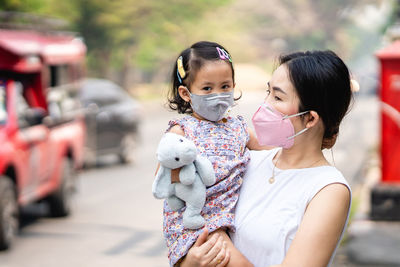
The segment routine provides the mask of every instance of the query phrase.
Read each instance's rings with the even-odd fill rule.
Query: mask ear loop
[[[305,128],[303,129],[297,133],[292,136],[288,137],[287,136],[287,140],[288,140],[292,139],[308,130],[310,128]]]
[[[331,150],[331,157],[333,162],[333,166],[336,167],[336,165],[333,151],[333,145],[330,150]]]
[[[185,86],[184,86],[188,93],[189,93],[190,99],[189,103],[193,111],[193,107],[191,99],[192,99],[192,95],[188,88]]]
[[[302,115],[307,113],[310,111],[306,111],[298,113],[291,115],[285,115],[282,119],[282,120],[293,117]]]
[[[236,98],[235,97],[235,92],[239,92],[234,90],[236,89],[234,87],[233,90],[234,96],[233,94],[234,100],[232,106],[231,106],[232,108],[238,105],[237,101],[242,97],[242,90],[240,89],[238,89],[240,93],[240,96]]]
[[[282,119],[282,120],[297,116],[299,116],[307,113],[310,111],[305,111],[303,112],[291,115],[285,115]],[[309,128],[308,129],[307,127],[303,129],[297,133],[292,136],[288,137],[287,136],[287,140],[288,140],[292,139],[308,130]]]
[[[188,88],[185,86],[184,86],[187,91],[188,92],[190,97],[192,97],[192,95]]]

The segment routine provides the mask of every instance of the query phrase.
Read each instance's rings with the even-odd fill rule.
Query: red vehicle
[[[85,135],[85,127],[83,115],[79,114],[79,103],[76,96],[83,70],[86,48],[82,41],[70,35],[53,35],[35,32],[6,30],[0,30],[0,249],[6,249],[10,246],[19,224],[19,208],[24,205],[41,200],[48,201],[51,214],[55,216],[67,216],[70,212],[70,198],[74,188],[74,183],[76,176],[76,170],[80,168],[83,162],[83,150]]]

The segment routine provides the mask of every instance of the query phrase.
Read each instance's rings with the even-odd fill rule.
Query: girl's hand
[[[174,183],[178,183],[180,182],[179,175],[181,168],[176,168],[178,169],[172,169],[171,172],[171,182]]]
[[[230,257],[230,252],[226,248],[226,243],[223,239],[221,235],[215,233],[211,238],[207,240],[208,236],[208,231],[206,228],[203,233],[201,233],[197,240],[179,266],[183,267],[187,266],[196,267],[204,267],[208,266],[217,267],[221,267],[226,266],[229,261]]]

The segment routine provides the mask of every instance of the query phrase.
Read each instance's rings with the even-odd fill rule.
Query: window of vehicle
[[[50,82],[49,86],[51,87],[55,87],[67,84],[71,82],[71,73],[70,73],[68,65],[51,65],[50,67],[49,65],[50,74],[50,78],[49,82]]]
[[[0,79],[0,124],[4,124],[7,118],[6,93],[6,81]]]
[[[117,103],[121,100],[118,98],[104,98],[106,97],[102,98],[101,97],[94,99],[93,103],[94,101],[99,107],[103,107],[112,105]]]
[[[28,103],[23,95],[23,91],[24,89],[22,84],[23,83],[15,81],[16,102],[16,110],[18,119],[18,123],[19,127],[23,128],[29,126],[29,124],[27,120],[26,119],[26,112],[29,108],[30,107]]]
[[[123,90],[123,89],[113,83],[107,82],[87,82],[85,86],[82,89],[82,99],[86,104],[91,103],[96,103],[99,107],[103,107],[115,104],[121,102],[128,97]]]

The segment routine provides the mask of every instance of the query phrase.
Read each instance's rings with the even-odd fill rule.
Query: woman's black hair
[[[291,81],[295,88],[300,99],[299,112],[311,110],[316,111],[321,118],[325,129],[323,139],[335,139],[339,131],[339,126],[343,118],[346,114],[352,99],[350,76],[349,70],[345,64],[334,52],[328,50],[326,51],[317,51],[297,52],[281,56],[279,60],[279,65],[286,64]]]
[[[185,72],[185,77],[180,77],[177,64],[177,60],[175,60],[175,64],[172,73],[172,86],[170,89],[168,97],[168,104],[171,109],[183,114],[186,113],[190,114],[193,112],[189,102],[187,102],[180,97],[178,90],[179,86],[183,85],[189,88],[193,82],[198,70],[208,61],[224,60],[231,66],[233,82],[234,82],[234,70],[232,61],[229,52],[220,44],[213,42],[201,41],[194,44],[189,48],[182,51],[178,57],[182,57],[183,68]],[[229,58],[221,59],[218,48],[224,50]]]

